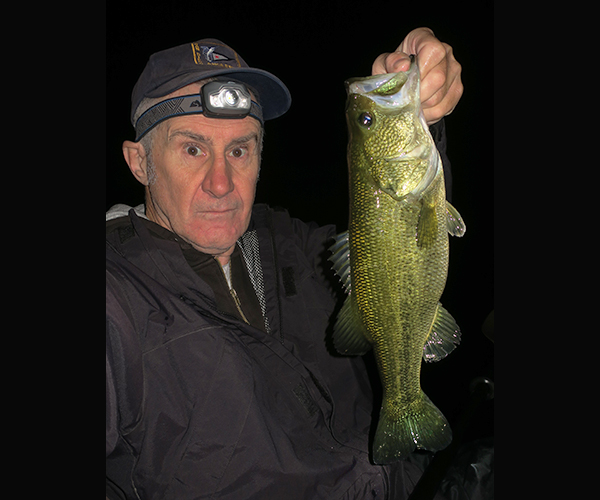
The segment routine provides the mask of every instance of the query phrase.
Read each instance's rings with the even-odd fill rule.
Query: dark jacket
[[[243,318],[214,290],[220,288],[199,277],[183,244],[173,235],[131,212],[126,216],[107,222],[106,363],[106,450],[107,498],[143,499],[363,499],[406,498],[421,473],[413,464],[402,462],[389,468],[370,464],[368,451],[373,413],[372,389],[363,358],[333,354],[328,334],[340,301],[326,269],[325,258],[336,229],[332,226],[319,227],[291,218],[287,212],[256,205],[250,227],[238,245],[243,258],[236,261],[258,279],[250,285],[256,296],[252,309],[260,306],[266,319],[262,324]],[[199,265],[213,270],[217,261],[200,259]]]

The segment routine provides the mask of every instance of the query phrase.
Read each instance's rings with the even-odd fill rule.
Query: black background
[[[423,366],[422,381],[424,390],[453,423],[467,399],[469,381],[482,374],[493,379],[493,344],[482,335],[481,324],[494,308],[493,241],[493,2],[416,2],[318,1],[245,1],[201,2],[188,0],[135,2],[110,0],[107,5],[107,89],[106,210],[115,203],[138,204],[143,202],[143,190],[128,169],[120,151],[123,140],[133,140],[133,129],[129,121],[131,91],[152,52],[211,36],[231,45],[251,65],[274,73],[289,87],[293,101],[288,114],[267,123],[261,175],[257,191],[257,201],[286,207],[294,217],[323,224],[332,223],[345,230],[348,211],[344,79],[369,75],[373,61],[380,53],[393,51],[410,30],[423,25],[431,28],[439,39],[450,44],[463,68],[464,95],[454,113],[446,118],[448,153],[453,169],[453,203],[465,220],[468,230],[463,238],[451,238],[449,276],[442,302],[462,328],[463,342],[448,358],[436,364]],[[493,435],[493,402],[482,405],[466,437],[470,439]]]

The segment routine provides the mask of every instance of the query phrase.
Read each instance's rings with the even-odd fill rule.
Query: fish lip
[[[357,94],[362,95],[371,93],[375,90],[394,78],[400,76],[401,79],[408,80],[408,77],[414,73],[417,66],[411,60],[411,67],[406,71],[402,71],[378,74],[362,77],[355,77],[349,78],[345,81],[345,85],[349,94]]]
[[[416,74],[418,78],[419,71],[416,63],[412,61],[409,70],[405,71],[373,75],[361,78],[351,78],[345,81],[346,90],[349,97],[352,94],[365,96],[384,109],[393,109],[410,105],[415,100],[410,91],[412,83]],[[399,78],[404,81],[399,91],[394,94],[386,95],[379,95],[373,92],[394,78]],[[406,86],[407,82],[410,85]]]
[[[366,77],[359,77],[349,78],[345,83],[349,94],[363,95],[373,91],[394,77],[397,73],[387,73],[385,74],[379,74]]]

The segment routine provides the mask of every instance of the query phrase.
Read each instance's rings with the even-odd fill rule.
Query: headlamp
[[[239,119],[250,116],[256,119],[263,125],[263,116],[261,106],[252,100],[249,90],[243,83],[219,80],[205,83],[200,90],[199,94],[180,96],[162,101],[150,108],[140,116],[135,125],[136,135],[135,143],[139,141],[143,136],[155,126],[166,119],[177,116],[191,114],[203,114],[212,118]]]
[[[209,117],[226,118],[242,118],[246,116],[250,113],[251,105],[251,96],[245,85],[233,82],[228,82],[214,81],[205,84],[201,89],[202,102],[204,106],[204,114]]]

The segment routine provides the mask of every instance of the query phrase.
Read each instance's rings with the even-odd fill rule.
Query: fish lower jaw
[[[396,201],[402,201],[405,197],[407,195],[396,193],[393,189],[385,187],[381,187],[381,191],[382,191],[388,195],[393,199]]]
[[[413,191],[407,192],[403,189],[398,192],[392,188],[386,187],[380,187],[381,191],[382,191],[388,195],[393,199],[398,202],[407,201],[405,202],[413,203],[417,202],[420,198],[420,194],[415,194]]]

